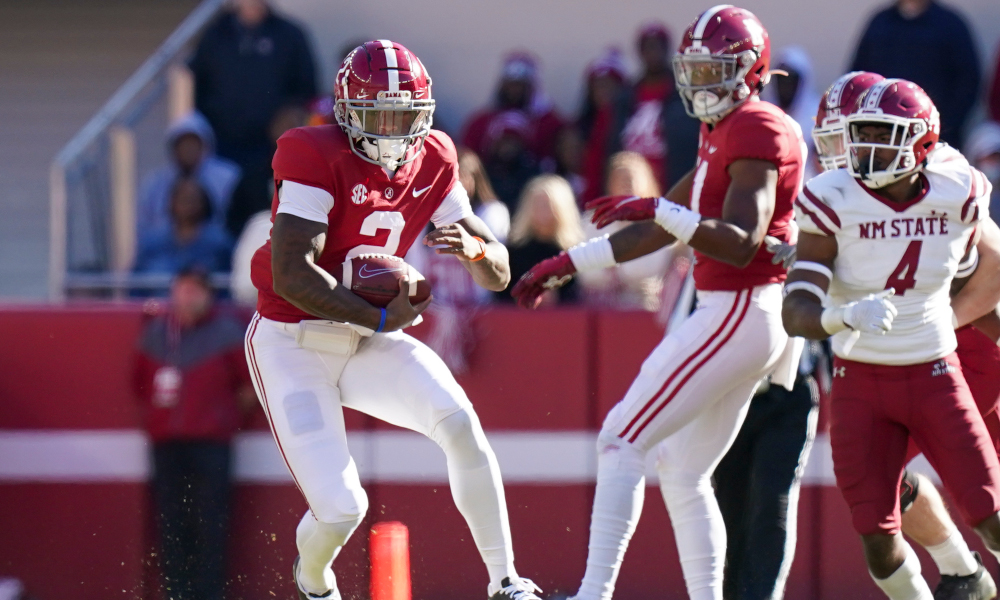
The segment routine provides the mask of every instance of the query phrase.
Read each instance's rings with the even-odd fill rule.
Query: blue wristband
[[[385,325],[387,312],[385,308],[381,308],[380,311],[381,311],[380,322],[375,332],[381,332]]]

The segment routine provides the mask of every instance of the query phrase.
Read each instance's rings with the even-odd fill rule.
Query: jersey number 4
[[[905,295],[905,291],[911,289],[915,288],[916,284],[915,276],[918,265],[922,242],[921,240],[910,241],[900,261],[888,279],[884,289],[894,288],[896,295],[901,296]]]

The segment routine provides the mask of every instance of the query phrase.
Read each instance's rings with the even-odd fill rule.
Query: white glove
[[[767,250],[773,255],[772,264],[782,264],[783,268],[788,269],[793,265],[796,259],[796,246],[791,244],[786,243],[772,236],[765,236],[764,240]]]
[[[891,288],[877,294],[871,294],[857,301],[835,308],[829,308],[823,311],[822,318],[823,328],[832,335],[849,327],[860,333],[882,335],[891,330],[892,322],[898,311],[889,299],[894,293],[895,289]]]

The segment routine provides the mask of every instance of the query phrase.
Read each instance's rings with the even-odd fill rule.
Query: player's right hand
[[[577,271],[568,254],[564,251],[554,257],[545,260],[536,265],[521,277],[512,290],[511,294],[522,308],[534,309],[538,306],[544,293],[558,288],[567,283]]]
[[[871,334],[882,335],[891,330],[893,319],[899,313],[889,299],[894,293],[895,289],[891,288],[877,294],[871,294],[855,302],[844,305],[843,322],[858,332]]]
[[[427,309],[433,298],[432,296],[415,305],[410,304],[409,293],[410,282],[404,278],[399,281],[400,289],[399,293],[386,307],[386,319],[382,331],[387,332],[402,329],[412,324],[423,311]]]

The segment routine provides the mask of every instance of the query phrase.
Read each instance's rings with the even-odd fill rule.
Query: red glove
[[[591,221],[600,229],[616,221],[643,221],[655,219],[655,213],[659,198],[643,198],[635,196],[604,196],[590,201],[585,204],[585,209],[594,211]]]
[[[514,287],[511,294],[522,308],[535,309],[541,301],[541,296],[548,290],[556,289],[567,283],[577,271],[567,252],[562,252],[556,256],[545,260],[536,265],[521,277]]]

